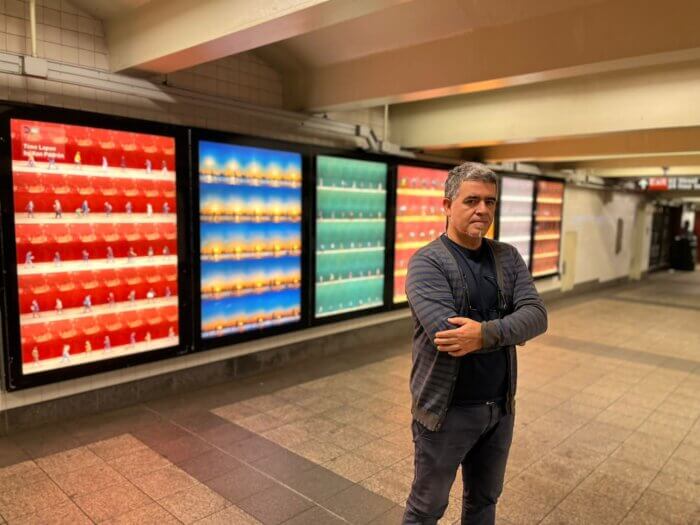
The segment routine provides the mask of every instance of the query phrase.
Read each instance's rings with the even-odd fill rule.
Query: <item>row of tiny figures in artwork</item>
[[[84,200],[79,208],[74,211],[80,217],[87,216],[92,212],[88,201]],[[52,206],[53,213],[56,219],[62,218],[63,214],[63,208],[60,200],[56,199]],[[24,208],[28,218],[35,218],[35,204],[31,199]],[[104,215],[111,216],[114,209],[112,204],[108,201],[104,201]],[[133,214],[133,204],[129,200],[125,205],[124,212],[128,215]],[[152,203],[146,203],[146,216],[154,216],[154,209]],[[164,202],[162,208],[163,215],[169,215],[171,210],[169,202]]]
[[[75,153],[73,161],[75,165],[78,169],[82,169],[82,156],[79,150]],[[47,159],[47,169],[58,169],[55,157],[52,156]],[[145,171],[150,174],[153,170],[153,164],[150,158],[145,160],[144,167]],[[33,154],[30,154],[27,161],[27,166],[32,168],[37,167],[37,163]],[[106,156],[102,156],[101,165],[102,169],[106,171],[110,168],[108,160]],[[164,175],[168,173],[167,162],[162,159],[161,166],[161,171]],[[120,168],[124,171],[127,167],[126,158],[122,155],[120,162]]]
[[[87,313],[92,312],[93,304],[92,297],[89,293],[82,301],[83,313]],[[30,304],[30,311],[33,318],[39,317],[41,312],[40,304],[34,298]],[[54,310],[57,315],[62,315],[64,308],[61,298],[57,298],[55,302]],[[116,306],[116,299],[113,292],[109,292],[106,303],[110,308]],[[153,301],[158,297],[155,290],[152,288],[147,291],[146,296],[146,301]],[[128,302],[135,303],[137,299],[137,295],[135,290],[131,290],[127,296]],[[167,299],[173,296],[170,287],[166,286],[163,297]]]
[[[26,253],[24,263],[26,267],[30,268],[34,267],[35,256],[31,250]],[[108,246],[106,250],[106,261],[109,263],[114,263],[115,259],[114,252],[111,246]],[[133,247],[129,247],[127,254],[127,262],[131,262],[139,256]],[[53,262],[55,266],[59,266],[63,263],[60,252],[56,251],[54,255]],[[90,253],[87,249],[83,249],[81,253],[82,262],[87,263],[90,261]],[[170,256],[170,248],[166,245],[162,248],[162,255],[166,257]],[[151,258],[155,256],[155,252],[152,246],[148,246],[147,257]]]
[[[63,344],[62,351],[61,362],[70,362],[71,350],[71,346],[68,344]],[[106,352],[111,351],[112,347],[110,336],[104,336],[102,351]],[[34,346],[31,353],[34,363],[39,363],[41,357],[38,347]],[[137,336],[135,332],[130,333],[129,348],[134,349],[137,343]],[[92,343],[88,340],[86,340],[84,346],[85,353],[89,353],[93,351]],[[150,332],[146,332],[143,341],[145,343],[150,343],[153,339]],[[171,326],[168,330],[168,336],[166,337],[172,338],[176,336],[175,329]]]

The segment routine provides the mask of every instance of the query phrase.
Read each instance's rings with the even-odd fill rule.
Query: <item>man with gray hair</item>
[[[435,524],[444,514],[457,470],[461,464],[463,481],[462,524],[495,524],[496,502],[502,491],[506,463],[513,433],[516,380],[516,346],[546,331],[547,314],[525,262],[513,246],[483,238],[493,221],[497,202],[497,178],[493,171],[481,164],[466,162],[448,173],[443,204],[448,221],[446,233],[419,250],[409,261],[406,289],[414,322],[413,363],[410,380],[413,420],[412,429],[415,446],[415,474],[404,517],[404,524]]]

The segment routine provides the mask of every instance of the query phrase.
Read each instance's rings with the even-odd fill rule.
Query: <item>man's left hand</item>
[[[481,323],[465,317],[455,317],[447,319],[450,323],[458,326],[457,328],[446,330],[436,333],[435,344],[438,350],[442,352],[446,352],[453,357],[460,357],[469,353],[473,352],[482,348],[483,344],[481,329]]]

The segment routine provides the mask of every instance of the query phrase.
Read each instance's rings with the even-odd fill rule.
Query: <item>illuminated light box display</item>
[[[321,317],[370,308],[383,305],[387,165],[382,163],[325,156],[318,156],[317,161],[316,276],[315,301],[315,316]]]
[[[262,329],[298,321],[301,317],[301,207],[302,198],[301,156],[296,153],[204,141],[199,141],[199,154],[201,286],[202,316],[201,323],[202,337],[210,338]]]
[[[443,209],[444,188],[448,171],[442,170],[399,165],[397,173],[396,233],[395,244],[393,302],[397,303],[406,302],[405,285],[408,263],[412,255],[421,247],[438,237],[445,231],[446,219]]]
[[[31,374],[175,346],[178,342],[177,222],[176,209],[175,138],[120,131],[26,120],[11,119],[12,165],[22,361],[22,373]]]
[[[530,265],[530,253],[532,220],[534,197],[534,181],[515,177],[503,176],[501,180],[501,193],[499,205],[499,240],[515,246],[527,265]]]
[[[557,273],[559,265],[559,252],[563,204],[564,184],[556,181],[537,181],[537,194],[535,208],[535,227],[532,270],[533,277],[538,277]]]

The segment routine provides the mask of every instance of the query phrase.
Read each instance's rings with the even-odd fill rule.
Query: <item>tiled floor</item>
[[[266,524],[399,523],[412,476],[412,449],[407,379],[411,364],[408,339],[388,348],[367,348],[241,381],[94,417],[77,420],[0,439],[0,523],[146,523]],[[516,433],[509,462],[506,487],[498,509],[499,524],[593,524],[700,523],[700,274],[660,274],[638,285],[556,303],[550,310],[550,332],[519,350],[520,368]],[[456,481],[444,524],[459,520],[461,486]]]

